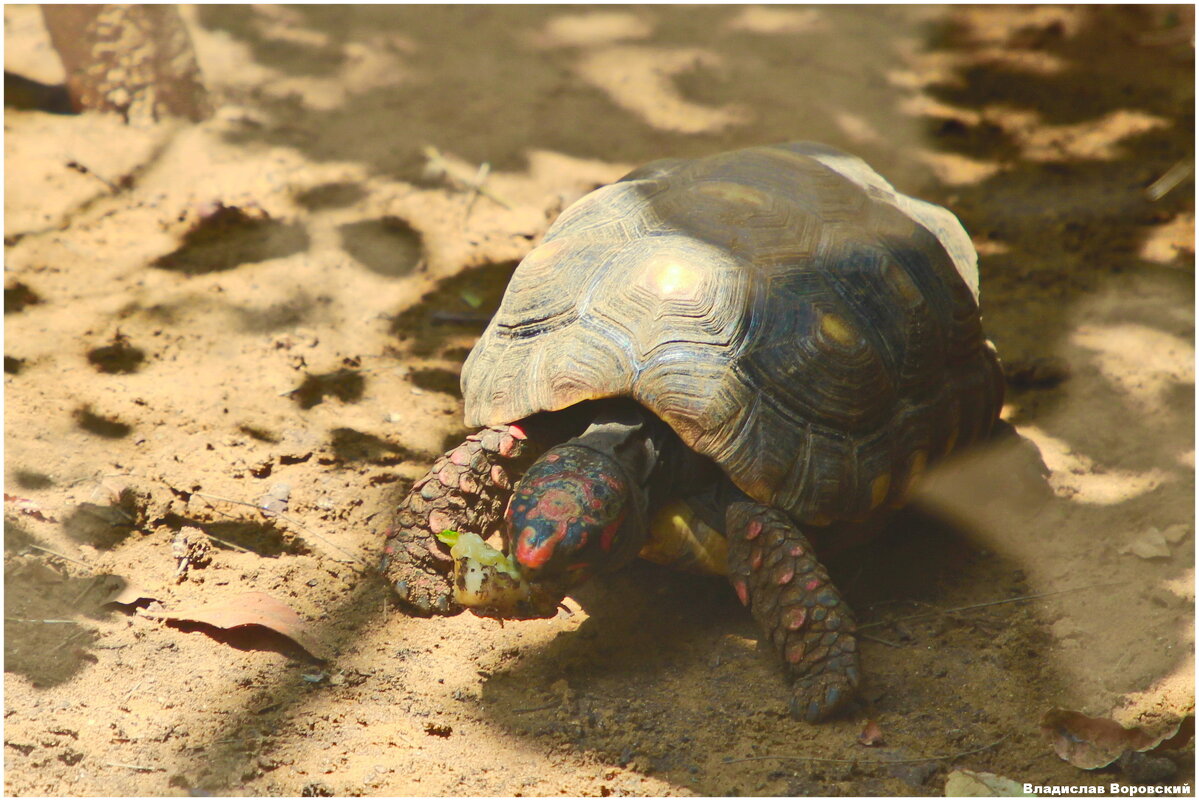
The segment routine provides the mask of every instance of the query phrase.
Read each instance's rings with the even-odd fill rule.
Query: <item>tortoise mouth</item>
[[[523,620],[546,619],[555,617],[561,607],[566,593],[543,593],[539,586],[529,596],[509,603],[494,603],[482,606],[467,607],[470,612],[479,617],[500,620]]]

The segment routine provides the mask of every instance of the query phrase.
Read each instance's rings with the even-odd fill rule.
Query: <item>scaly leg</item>
[[[381,567],[402,603],[411,611],[423,615],[454,615],[464,610],[452,599],[451,576],[452,562],[447,548],[435,536],[447,529],[472,532],[484,537],[501,521],[516,478],[538,454],[523,430],[513,424],[485,428],[467,437],[462,444],[438,458],[428,473],[416,483],[398,508],[395,525],[386,532]]]
[[[743,604],[751,605],[752,614],[775,647],[794,685],[790,707],[792,716],[814,722],[832,715],[853,697],[860,678],[853,617],[815,555],[807,539],[789,517],[778,510],[757,503],[741,502],[728,505],[727,518],[729,577]]]

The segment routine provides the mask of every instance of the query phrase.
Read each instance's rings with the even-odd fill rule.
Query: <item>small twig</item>
[[[261,514],[281,520],[290,524],[303,533],[320,540],[329,546],[348,556],[354,561],[363,565],[367,563],[355,554],[343,548],[322,535],[309,529],[294,519],[282,514],[272,512],[255,503],[194,491],[192,495],[257,509]]]
[[[464,215],[464,225],[469,218],[477,199],[482,192],[484,183],[490,172],[490,163],[484,162],[479,168],[475,176],[470,185],[471,192]]]
[[[904,647],[900,644],[896,643],[874,636],[867,634],[857,633],[858,638],[875,642],[895,648],[899,648]]]
[[[526,708],[520,708],[512,710],[516,714],[533,712],[546,710],[549,709],[554,708],[560,705],[560,701],[556,701],[544,705]]]
[[[843,764],[868,765],[892,765],[947,760],[954,760],[996,747],[1012,735],[1008,734],[987,745],[963,752],[925,757],[890,760],[880,759],[854,759],[809,757],[785,755],[776,755],[758,756],[723,760],[725,764],[730,764],[753,761],[780,760]]]
[[[68,624],[77,623],[77,620],[59,619],[33,619],[23,618],[6,617],[5,622],[35,623],[44,624]]]
[[[459,186],[463,186],[474,195],[483,195],[506,209],[512,209],[511,204],[482,185],[490,170],[489,165],[481,165],[473,180],[466,178],[459,169],[452,165],[436,147],[430,145],[423,148],[422,152],[428,163],[426,169],[432,176],[449,178],[450,182]]]
[[[102,764],[114,767],[146,772],[164,772],[166,768],[147,766],[135,765],[105,761]]]
[[[39,550],[68,561],[73,562],[92,570],[93,568],[87,563],[41,546],[33,544],[28,544],[26,547]]]
[[[73,160],[67,162],[66,166],[71,169],[84,175],[88,175],[105,184],[112,192],[116,193],[120,192],[120,187],[111,181],[101,176],[79,162]]]
[[[98,584],[101,578],[100,576],[95,576],[88,582],[87,582],[83,590],[73,601],[70,606],[74,608],[78,607],[80,603]]]
[[[898,618],[888,621],[878,621],[864,624],[857,626],[857,631],[874,627],[891,625],[897,623],[966,611],[982,608],[1020,602],[1073,592],[1104,587],[1120,585],[1128,582],[1109,582],[1078,587],[980,603],[944,610],[939,610]]]
[[[1174,164],[1161,176],[1146,188],[1145,193],[1152,201],[1158,201],[1175,188],[1194,172],[1194,163],[1185,159]]]
[[[438,310],[431,312],[429,316],[431,321],[435,322],[454,323],[488,323],[493,315],[488,312],[459,312]]]
[[[207,532],[204,532],[205,536],[209,539],[219,544],[244,553],[254,553],[251,550],[230,541],[219,538]]]
[[[80,637],[91,633],[86,629],[81,629],[78,631],[74,632],[67,637],[52,650],[51,653],[57,652],[72,642]]]

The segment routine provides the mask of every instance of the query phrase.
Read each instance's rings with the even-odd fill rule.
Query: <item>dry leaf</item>
[[[1031,793],[1025,793],[1021,784],[1008,778],[991,773],[957,769],[948,775],[944,793],[946,797],[1012,797],[1031,796]]]
[[[322,659],[319,646],[308,630],[307,623],[289,606],[267,594],[259,592],[250,592],[223,601],[180,609],[155,612],[142,610],[141,614],[170,621],[199,623],[227,630],[250,626],[260,626],[281,634],[294,642],[314,657]]]
[[[872,747],[885,744],[882,730],[874,719],[868,719],[863,729],[858,736],[858,743],[864,746]]]
[[[1046,713],[1041,722],[1042,733],[1062,759],[1077,767],[1090,770],[1109,766],[1126,751],[1148,751],[1175,736],[1180,726],[1159,736],[1150,735],[1140,728],[1125,728],[1115,721],[1105,718],[1093,718],[1074,711],[1057,708]]]

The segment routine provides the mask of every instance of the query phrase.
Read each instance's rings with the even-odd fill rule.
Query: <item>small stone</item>
[[[1152,527],[1135,540],[1119,549],[1120,554],[1132,554],[1143,559],[1164,559],[1170,557],[1170,549],[1164,536],[1157,528]]]
[[[1183,541],[1187,537],[1190,532],[1190,526],[1184,523],[1179,523],[1167,527],[1161,532],[1164,539],[1171,544],[1177,544]]]

